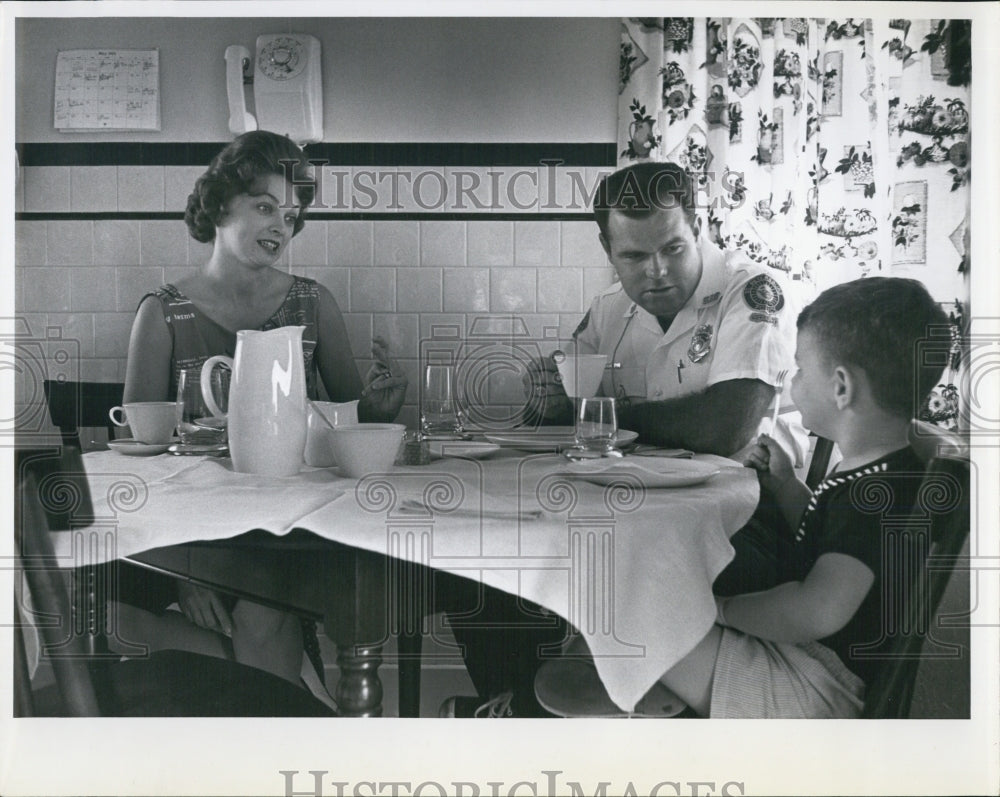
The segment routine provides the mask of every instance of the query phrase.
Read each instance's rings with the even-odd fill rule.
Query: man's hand
[[[571,414],[571,403],[562,386],[557,367],[551,355],[547,355],[538,360],[529,361],[525,374],[521,378],[530,406],[540,418],[550,421]]]

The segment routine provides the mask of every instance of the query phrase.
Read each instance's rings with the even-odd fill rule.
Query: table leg
[[[382,662],[382,645],[388,638],[388,619],[386,593],[386,557],[357,549],[347,549],[339,554],[331,565],[335,568],[327,571],[336,574],[336,586],[330,591],[325,626],[337,645],[340,676],[334,695],[344,716],[382,716],[383,687],[377,671]]]
[[[340,671],[340,677],[336,687],[335,696],[342,715],[365,717],[382,715],[383,688],[378,673],[378,667],[382,664],[381,645],[368,647],[350,647],[338,651],[337,660]]]

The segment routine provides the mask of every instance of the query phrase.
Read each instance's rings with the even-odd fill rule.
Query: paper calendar
[[[159,70],[158,50],[133,50],[103,49],[60,51],[57,56],[54,105],[54,128],[62,130],[160,130]]]

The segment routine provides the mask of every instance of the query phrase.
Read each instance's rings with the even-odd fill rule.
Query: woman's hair
[[[304,152],[287,137],[266,131],[252,131],[239,136],[214,157],[207,169],[198,179],[187,201],[185,220],[192,238],[204,244],[213,241],[227,204],[235,196],[249,192],[260,178],[272,174],[282,176],[293,185],[296,198],[301,206],[294,225],[293,236],[303,228],[307,205],[312,202],[316,191],[316,184]]]

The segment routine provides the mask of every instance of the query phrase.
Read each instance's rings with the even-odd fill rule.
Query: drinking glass
[[[226,442],[226,419],[212,416],[204,399],[201,388],[201,366],[182,370],[179,375],[177,393],[177,430],[182,446],[215,446]],[[211,379],[213,398],[223,411],[228,411],[228,394],[230,371],[225,368],[214,368]]]
[[[454,367],[449,364],[427,364],[425,368],[421,388],[420,404],[421,416],[421,430],[427,437],[452,437],[462,434],[463,428],[455,392],[454,377]]]
[[[578,448],[594,452],[607,452],[614,448],[617,430],[615,399],[610,397],[590,397],[579,399],[575,430],[575,441]]]

